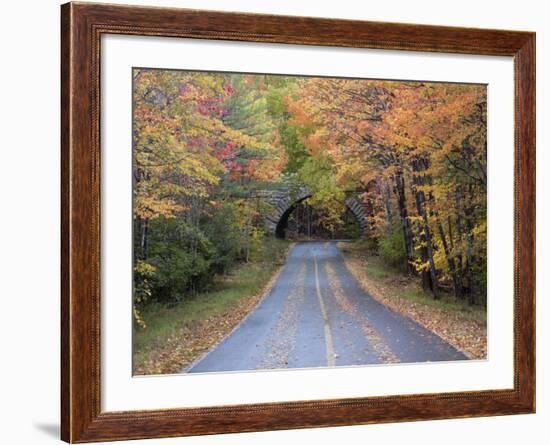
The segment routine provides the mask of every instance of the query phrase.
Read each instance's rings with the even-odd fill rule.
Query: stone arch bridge
[[[265,215],[265,219],[268,227],[277,237],[284,238],[287,224],[289,216],[299,203],[312,196],[312,192],[306,187],[295,188],[287,187],[271,191],[265,193],[265,197],[268,203],[272,206],[272,210]],[[368,212],[367,205],[359,199],[356,192],[352,192],[347,194],[345,201],[346,206],[356,218],[360,229],[361,237],[365,236],[368,228]]]

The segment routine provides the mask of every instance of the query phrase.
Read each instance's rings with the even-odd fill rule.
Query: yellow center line
[[[315,273],[316,289],[324,324],[324,329],[327,359],[328,366],[335,366],[335,357],[336,355],[334,350],[332,336],[328,316],[320,288],[319,277],[318,265],[317,260],[314,254]]]

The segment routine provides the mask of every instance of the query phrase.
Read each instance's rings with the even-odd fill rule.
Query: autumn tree
[[[134,288],[137,320],[140,306],[147,300],[175,301],[206,286],[214,274],[224,274],[234,263],[252,261],[266,234],[263,215],[270,211],[264,192],[285,185],[308,188],[312,195],[299,205],[311,229],[312,220],[330,234],[347,219],[345,200],[350,193],[364,201],[367,212],[369,245],[392,266],[418,278],[425,290],[437,298],[446,290],[471,303],[485,303],[487,158],[486,153],[486,87],[482,85],[280,76],[270,75],[135,69],[133,75]]]
[[[134,128],[133,132],[134,220],[135,231],[134,244],[136,293],[143,299],[152,294],[150,287],[155,287],[155,298],[180,298],[188,290],[198,289],[213,270],[222,271],[231,262],[228,258],[248,260],[263,233],[259,219],[263,203],[251,196],[254,184],[272,180],[281,167],[276,142],[275,125],[270,123],[265,96],[257,77],[208,73],[140,69],[134,71]],[[217,225],[217,217],[220,212],[225,215],[225,224],[235,232],[230,239],[236,247],[228,248],[220,243],[211,227]]]
[[[329,154],[335,170],[336,183],[341,187],[360,191],[373,211],[371,236],[387,247],[386,239],[394,236],[395,215],[399,216],[407,269],[410,274],[420,274],[424,288],[438,298],[440,293],[440,282],[450,282],[456,296],[461,298],[465,292],[472,304],[481,293],[485,273],[486,181],[486,91],[483,85],[383,81],[351,79],[313,79],[302,81],[300,91],[289,105],[294,122],[302,129],[311,129],[302,135],[302,141],[312,152],[323,151]]]

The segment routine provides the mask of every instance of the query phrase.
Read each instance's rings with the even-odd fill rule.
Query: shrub
[[[406,250],[404,240],[402,228],[398,221],[390,226],[388,226],[378,241],[378,252],[387,264],[397,269],[406,270],[407,262]]]
[[[194,291],[200,288],[204,283],[209,275],[213,250],[211,243],[201,231],[181,219],[169,219],[159,218],[151,223],[153,236],[151,236],[148,262],[154,266],[156,270],[152,294],[157,301],[178,301],[189,290]]]

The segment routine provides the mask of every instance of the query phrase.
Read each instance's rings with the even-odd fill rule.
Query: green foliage
[[[366,250],[377,252],[387,265],[421,276],[436,298],[438,288],[454,288],[458,297],[484,303],[486,286],[486,87],[480,85],[403,82],[393,81],[299,77],[271,75],[135,69],[133,75],[134,282],[136,318],[139,324],[139,309],[149,302],[175,303],[205,290],[216,277],[226,275],[236,266],[258,260],[266,240],[264,218],[267,209],[259,191],[276,189],[283,182],[310,189],[312,195],[299,205],[308,206],[307,221],[308,236],[312,236],[312,213],[321,236],[357,236],[358,226],[346,214],[345,200],[348,192],[358,193],[368,209],[370,244]]]
[[[403,234],[401,225],[397,222],[392,225],[387,227],[385,231],[378,241],[378,252],[381,258],[384,259],[387,264],[397,269],[406,270],[407,258]]]
[[[302,169],[306,161],[309,157],[309,153],[299,137],[299,132],[298,128],[292,125],[285,125],[281,130],[281,141],[286,151],[287,159],[287,163],[283,171],[288,174],[297,173]]]
[[[192,327],[206,321],[210,317],[217,316],[231,310],[240,300],[253,296],[266,284],[274,272],[284,261],[289,243],[283,240],[269,238],[263,243],[257,254],[255,262],[239,265],[233,268],[230,274],[215,276],[211,287],[207,289],[176,302],[153,301],[143,307],[139,318],[143,320],[143,326],[135,326],[133,340],[134,366],[138,366],[147,362],[150,353],[166,346],[166,338],[173,334],[180,327],[185,325]],[[142,328],[146,323],[147,329]]]
[[[332,172],[332,164],[328,158],[324,158],[308,157],[303,166],[299,172],[299,177],[302,182],[307,185],[312,192],[312,196],[307,199],[307,204],[311,206],[319,212],[318,218],[322,224],[330,230],[334,230],[334,228],[342,223],[342,217],[346,209],[345,204],[345,194],[343,190],[339,188]]]
[[[255,261],[264,245],[264,229],[258,220],[259,216],[255,205],[244,199],[222,200],[203,213],[199,223],[194,223],[189,219],[160,217],[150,221],[148,241],[148,261],[136,260],[134,302],[139,306],[148,301],[172,303],[182,300],[193,294],[208,289],[215,274],[225,274],[241,262]]]
[[[227,201],[223,201],[211,214],[207,221],[203,221],[205,233],[214,248],[210,261],[212,272],[219,274],[223,274],[229,269],[236,259],[241,257],[241,244],[242,238],[238,224],[238,215],[236,206],[234,202]]]
[[[157,301],[176,301],[180,299],[190,290],[195,290],[202,287],[206,283],[211,270],[211,259],[214,253],[214,248],[208,238],[200,231],[182,219],[170,218],[159,218],[151,222],[151,233],[149,255],[148,261],[155,267],[156,271],[153,283],[153,295]]]
[[[148,301],[152,295],[152,282],[154,278],[156,269],[153,265],[141,260],[138,260],[135,265],[134,270],[134,304],[133,308],[134,312],[134,317],[138,325],[142,327],[147,327],[141,316],[140,310]]]
[[[153,277],[154,279],[156,268],[152,265],[142,260],[138,260],[135,265],[134,270],[136,280],[135,289],[135,302],[139,304],[144,303],[151,297],[151,281]]]

